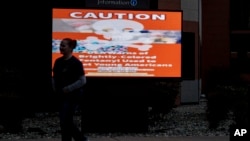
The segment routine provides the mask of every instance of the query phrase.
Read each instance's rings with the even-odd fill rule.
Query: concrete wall
[[[195,62],[195,73],[195,80],[183,80],[183,81],[181,85],[181,91],[180,102],[183,103],[190,103],[197,102],[199,101],[200,89],[199,85],[200,81],[200,56],[199,58],[200,47],[199,42],[200,44],[200,21],[201,17],[200,12],[200,0],[158,0],[158,9],[163,10],[182,10],[183,12],[183,32],[191,32],[195,34]]]

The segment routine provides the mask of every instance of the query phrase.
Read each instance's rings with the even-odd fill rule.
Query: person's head
[[[66,55],[64,56],[70,55],[73,51],[74,48],[75,50],[77,43],[77,41],[73,39],[69,38],[65,38],[61,41],[60,46],[60,50],[61,54]]]

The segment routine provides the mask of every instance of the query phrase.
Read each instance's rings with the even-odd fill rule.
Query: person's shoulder
[[[75,62],[73,63],[78,65],[77,66],[81,65],[82,67],[82,61],[81,63],[80,59],[76,58],[78,57],[72,56],[71,59],[72,62]]]
[[[76,62],[81,62],[77,57],[73,56],[70,58]]]
[[[55,61],[57,62],[63,60],[63,57],[58,57],[58,59],[57,57]]]
[[[63,57],[59,57],[55,59],[55,64],[59,64],[63,63],[64,60]]]

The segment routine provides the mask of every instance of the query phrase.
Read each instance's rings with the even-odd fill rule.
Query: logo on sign
[[[137,0],[131,0],[130,2],[131,6],[136,6],[137,4]]]

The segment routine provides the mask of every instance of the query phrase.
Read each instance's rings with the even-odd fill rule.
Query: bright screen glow
[[[81,60],[85,69],[86,76],[93,77],[181,77],[181,63],[182,11],[155,11],[123,10],[73,9],[53,9],[52,32],[52,66],[56,58],[60,57],[59,46],[61,39],[68,37],[78,40],[78,44],[73,54]]]

